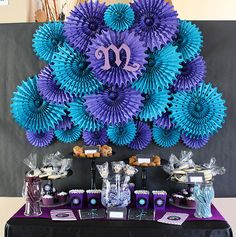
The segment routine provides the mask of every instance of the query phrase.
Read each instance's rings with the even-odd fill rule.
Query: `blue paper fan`
[[[156,119],[163,113],[168,106],[169,100],[170,98],[169,91],[164,89],[153,93],[144,95],[145,99],[143,102],[144,105],[141,111],[138,115],[138,118],[145,121]]]
[[[73,9],[64,24],[64,29],[65,33],[64,34],[69,44],[76,50],[80,52],[86,52],[88,49],[92,39],[93,39],[104,30],[108,29],[107,28],[103,19],[104,13],[107,8],[105,3],[99,3],[99,1],[95,1],[90,0],[80,4]]]
[[[15,91],[12,99],[11,110],[12,115],[18,124],[24,128],[24,129],[29,130],[33,132],[43,132],[51,130],[49,129],[54,129],[57,124],[62,120],[62,116],[65,115],[65,107],[61,105],[53,105],[43,100],[39,93],[37,89],[37,76],[27,78],[27,81],[23,81],[21,86],[17,86],[17,93]]]
[[[198,27],[190,21],[180,20],[179,32],[175,41],[174,44],[178,46],[178,50],[182,55],[184,62],[190,61],[200,54],[202,46],[203,40],[202,34]]]
[[[121,31],[128,30],[132,25],[134,21],[134,12],[132,8],[127,4],[117,3],[118,4],[113,4],[109,6],[105,12],[104,16],[104,20],[107,26],[113,30],[116,31]]]
[[[75,101],[68,104],[69,107],[68,110],[72,118],[71,121],[75,124],[73,125],[78,125],[79,128],[84,130],[93,131],[98,130],[104,126],[99,122],[91,115],[87,112],[85,103],[84,99],[80,98],[77,98]]]
[[[131,85],[142,93],[151,93],[160,89],[164,89],[164,88],[168,89],[169,86],[173,84],[177,74],[180,74],[180,69],[182,68],[181,64],[182,60],[181,58],[181,54],[177,52],[177,47],[170,44],[160,50],[155,50],[149,54],[148,63],[145,70],[141,76]]]
[[[185,63],[183,63],[183,67],[181,70],[181,74],[176,76],[177,80],[174,83],[174,89],[177,91],[190,91],[194,88],[204,80],[206,75],[206,66],[205,62],[201,56],[198,56],[193,60],[189,62]]]
[[[78,95],[87,94],[97,91],[101,87],[101,83],[97,81],[93,74],[89,68],[84,55],[80,53],[75,52],[70,46],[64,43],[63,47],[59,47],[59,52],[54,54],[54,58],[53,58],[51,67],[52,67],[55,77],[54,79],[61,85],[60,88],[71,94],[78,96]]]
[[[118,124],[113,126],[109,126],[107,130],[107,134],[109,139],[115,144],[120,146],[129,144],[135,137],[136,131],[137,130],[134,122],[132,121],[129,122],[125,124]]]
[[[122,88],[112,87],[105,90],[98,94],[89,95],[85,96],[85,103],[89,112],[97,119],[103,123],[109,125],[114,125],[118,123],[125,123],[132,119],[141,109],[142,103],[143,98],[139,92],[133,89],[129,88]]]
[[[165,148],[171,147],[177,144],[180,138],[180,132],[175,128],[165,129],[155,126],[153,128],[153,138],[155,143],[162,147],[167,147]]]
[[[146,123],[138,121],[138,122],[135,123],[137,128],[137,131],[135,137],[132,142],[128,144],[128,147],[135,150],[142,150],[147,147],[150,143],[152,138],[152,133],[150,127]]]
[[[45,23],[41,26],[39,28],[34,35],[33,42],[33,47],[36,54],[39,58],[49,63],[49,61],[50,63],[54,53],[58,51],[58,47],[63,44],[64,40],[63,31],[63,23],[59,22],[47,22],[49,23]]]
[[[104,144],[108,143],[108,139],[107,132],[106,128],[102,128],[102,129],[95,131],[83,131],[83,138],[86,145],[106,145]]]
[[[186,135],[191,137],[196,136],[201,136],[199,137],[208,136],[214,134],[218,129],[222,127],[226,113],[226,108],[224,105],[225,101],[220,97],[223,95],[217,92],[217,88],[213,88],[211,84],[202,83],[201,85],[190,92],[178,92],[173,95],[172,107],[170,109],[172,113],[171,117],[179,130],[183,130]]]
[[[45,147],[49,145],[53,140],[54,135],[54,131],[52,130],[48,130],[50,131],[42,132],[36,132],[26,131],[26,137],[30,144],[36,147]]]
[[[81,133],[81,129],[77,126],[72,126],[71,129],[63,130],[55,130],[55,135],[57,139],[61,142],[66,143],[72,143],[77,141],[80,137]]]

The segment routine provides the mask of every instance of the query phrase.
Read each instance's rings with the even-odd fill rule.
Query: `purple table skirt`
[[[223,217],[213,204],[212,207],[212,215],[214,215],[210,218],[203,219],[194,217],[194,214],[195,210],[183,209],[169,205],[165,208],[167,209],[163,212],[157,211],[155,217],[156,220],[160,219],[166,212],[170,212],[185,213],[189,214],[189,216],[186,221],[200,221],[205,220],[203,221],[214,220],[225,221],[224,217]],[[64,206],[55,208],[42,208],[42,215],[38,217],[33,217],[34,218],[38,218],[51,219],[50,214],[50,210],[57,209],[70,209],[70,206],[68,205]],[[12,218],[32,218],[32,217],[28,217],[24,215],[24,206],[18,210],[14,215]],[[74,213],[78,221],[80,219],[77,210],[73,210]]]

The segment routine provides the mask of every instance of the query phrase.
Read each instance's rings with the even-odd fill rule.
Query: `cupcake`
[[[184,196],[179,194],[173,194],[172,197],[173,195],[173,200],[174,204],[179,205],[181,205],[182,204],[184,200]]]
[[[65,192],[59,192],[61,193],[57,193],[57,196],[59,203],[63,203],[66,202],[68,194]]]
[[[194,208],[196,205],[196,203],[194,197],[186,197],[186,203],[188,207]]]
[[[42,198],[43,205],[47,205],[47,206],[55,204],[54,203],[54,197],[51,195],[46,194],[46,196],[45,194]]]

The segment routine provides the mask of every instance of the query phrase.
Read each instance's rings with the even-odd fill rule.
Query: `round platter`
[[[51,181],[56,180],[63,179],[69,177],[73,174],[73,171],[70,169],[69,168],[67,175],[56,179],[51,179],[47,177],[39,178],[42,180],[53,180]]]
[[[169,201],[170,204],[174,206],[179,208],[184,209],[194,210],[195,208],[196,207],[191,207],[184,205],[178,205],[173,202],[174,201]]]
[[[58,202],[51,205],[44,205],[41,200],[40,205],[42,207],[50,207],[54,208],[55,207],[59,207],[69,204],[70,202],[69,197],[66,202],[58,203]]]

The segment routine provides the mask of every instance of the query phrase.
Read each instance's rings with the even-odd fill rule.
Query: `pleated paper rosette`
[[[117,32],[109,30],[107,32],[103,32],[102,34],[97,36],[96,39],[92,40],[92,45],[90,46],[90,50],[87,54],[89,58],[90,66],[96,77],[99,80],[104,84],[111,86],[116,86],[120,87],[129,85],[140,75],[146,61],[145,59],[147,56],[145,53],[146,49],[143,45],[143,42],[140,41],[139,37],[134,35],[134,32],[129,33],[128,31],[121,32]]]
[[[217,88],[213,88],[211,84],[202,83],[201,85],[190,92],[178,92],[173,95],[172,107],[170,109],[171,113],[171,118],[173,119],[173,123],[176,124],[176,127],[188,136],[193,137],[200,137],[213,135],[218,129],[222,127],[226,113],[225,101],[222,98],[222,94],[217,92]]]
[[[184,134],[182,134],[181,137],[182,140],[185,145],[190,148],[195,149],[199,149],[206,145],[208,142],[210,138],[211,137],[206,136],[200,137],[190,137]]]
[[[177,52],[177,47],[170,44],[159,50],[155,50],[149,53],[148,62],[144,71],[139,77],[132,85],[132,87],[137,89],[142,93],[152,93],[161,89],[168,89],[170,85],[172,85],[176,79],[176,75],[180,74],[180,69],[182,68],[181,64],[182,60],[181,58],[181,54]]]
[[[150,128],[149,125],[143,122],[138,121],[138,122],[135,123],[137,128],[137,131],[135,137],[132,142],[128,144],[128,147],[135,150],[142,150],[146,148],[150,143],[152,138],[152,133]]]
[[[109,140],[107,135],[107,131],[106,128],[101,128],[101,129],[94,131],[86,131],[88,130],[83,131],[83,139],[86,145],[103,145],[107,144]]]
[[[42,132],[38,132],[26,131],[26,137],[29,143],[34,146],[37,147],[45,147],[51,144],[53,140],[54,135],[54,131],[53,130],[49,130],[49,131]]]
[[[159,49],[168,43],[171,42],[178,30],[178,25],[179,25],[177,17],[177,13],[171,5],[167,2],[163,0],[136,0],[131,6],[135,13],[135,20],[133,30],[139,35],[141,40],[145,42],[145,46],[153,50],[156,48]]]
[[[54,129],[57,124],[62,120],[62,116],[65,115],[65,105],[59,105],[51,104],[43,100],[39,93],[37,89],[37,80],[38,80],[37,76],[28,78],[26,81],[23,81],[21,86],[17,86],[17,91],[13,93],[11,108],[11,112],[13,117],[20,126],[27,130],[34,132],[43,132],[51,130],[49,129]]]
[[[45,23],[41,26],[39,28],[36,32],[33,37],[33,47],[34,51],[39,58],[49,63],[52,60],[54,53],[58,51],[58,47],[63,44],[64,40],[63,31],[63,23],[61,22],[47,22],[49,23]]]
[[[121,146],[129,144],[134,138],[136,133],[137,129],[134,122],[132,121],[131,121],[127,123],[121,123],[111,126],[108,127],[107,132],[108,138],[116,145]]]
[[[143,105],[144,104],[142,109],[138,115],[138,117],[140,120],[149,121],[147,120],[152,121],[162,115],[162,113],[164,113],[166,108],[168,107],[168,103],[170,103],[170,98],[169,91],[165,89],[152,93],[144,95],[145,100],[143,101]]]
[[[43,98],[45,100],[50,103],[63,104],[67,102],[69,102],[73,100],[73,96],[61,89],[60,90],[60,85],[57,85],[56,81],[54,79],[53,71],[50,66],[45,66],[40,72],[38,77],[37,86],[40,94]]]
[[[105,23],[103,19],[104,13],[107,8],[105,3],[99,3],[99,1],[94,1],[90,0],[87,2],[81,3],[73,9],[64,24],[64,28],[63,28],[66,39],[70,45],[72,47],[76,50],[80,52],[86,52],[89,48],[90,43],[91,45],[91,40],[95,38],[97,34],[99,34],[106,29]]]
[[[154,125],[155,125],[164,129],[169,129],[173,126],[171,120],[170,116],[170,112],[168,111],[166,112],[159,117],[159,118],[154,121]]]
[[[103,90],[105,91],[97,94],[89,95],[85,96],[85,104],[87,107],[87,109],[92,116],[102,123],[108,125],[114,125],[118,123],[125,123],[132,119],[140,111],[142,104],[142,100],[144,99],[139,92],[133,89],[129,88],[112,88],[114,87]]]
[[[67,143],[71,143],[75,142],[80,139],[81,133],[81,128],[80,130],[79,126],[72,126],[70,129],[64,130],[63,129],[59,130],[55,130],[55,136],[60,142]]]
[[[96,79],[91,71],[88,66],[85,55],[74,51],[68,44],[64,43],[62,47],[59,47],[59,52],[55,53],[52,62],[51,66],[53,70],[53,75],[55,75],[55,79],[60,86],[60,88],[72,95],[78,96],[91,93],[97,91],[101,86],[100,82]]]

